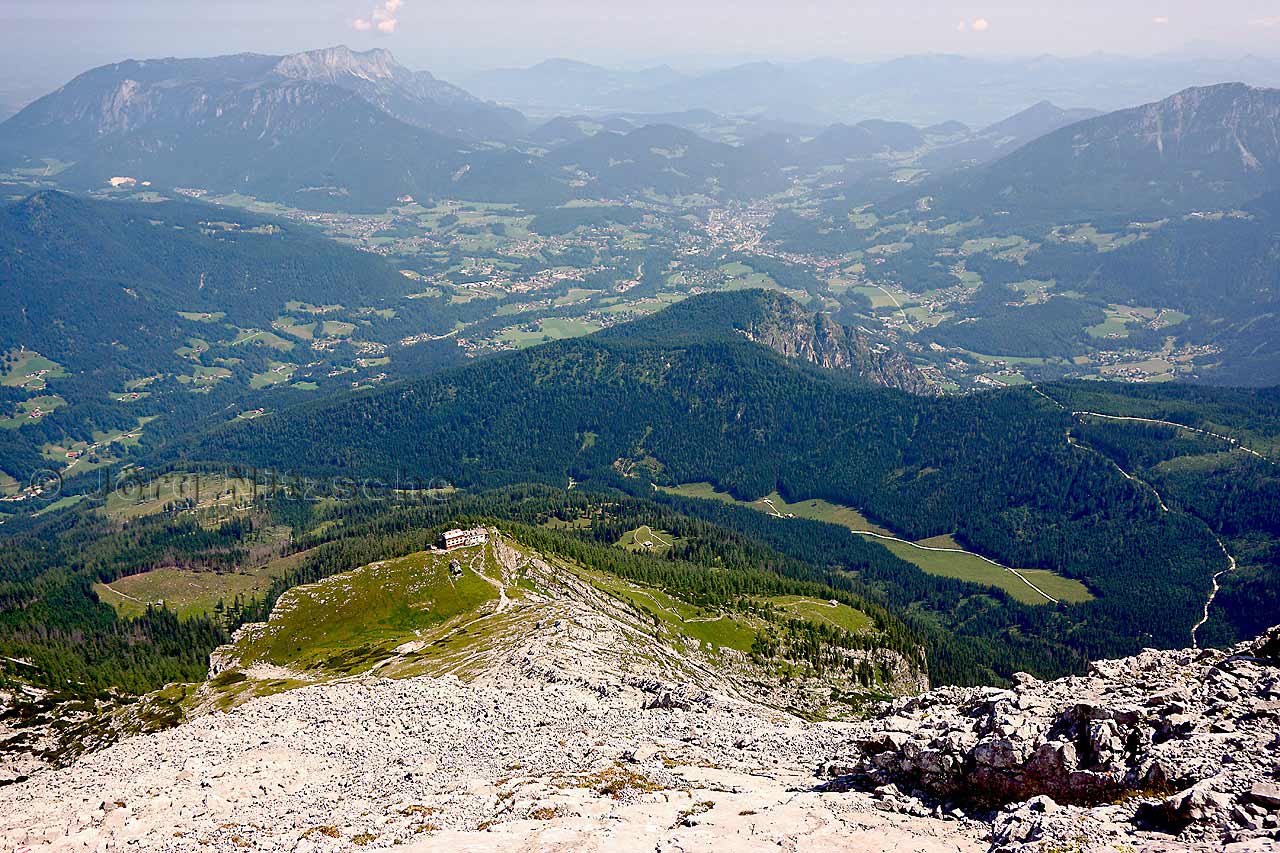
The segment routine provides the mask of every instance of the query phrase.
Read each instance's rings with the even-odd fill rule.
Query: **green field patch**
[[[580,288],[570,288],[565,295],[555,299],[553,303],[556,307],[561,307],[585,301],[601,293],[603,291]]]
[[[113,520],[125,521],[159,513],[173,507],[200,511],[217,510],[216,515],[225,515],[231,510],[245,505],[264,489],[256,489],[251,481],[245,478],[231,477],[219,472],[205,473],[174,472],[149,480],[126,480],[108,495],[103,511]]]
[[[928,548],[960,548],[952,537],[936,537],[913,544],[896,540],[876,540],[896,556],[930,574],[998,588],[1024,604],[1038,605],[1050,602],[1008,570],[993,564],[970,552],[924,550]],[[1078,581],[1059,576],[1047,570],[1019,569],[1019,573],[1048,595],[1060,601],[1085,602],[1094,598],[1086,587]]]
[[[1164,475],[1192,473],[1203,475],[1211,473],[1215,471],[1233,469],[1240,463],[1241,458],[1239,454],[1227,451],[1176,457],[1172,459],[1162,461],[1151,469]],[[1195,435],[1184,431],[1183,435]]]
[[[20,482],[3,470],[0,470],[0,495],[10,495],[18,493],[21,489]]]
[[[304,322],[288,316],[283,316],[272,322],[272,329],[279,332],[301,340],[309,341],[314,339],[317,323],[314,321]]]
[[[802,596],[776,596],[764,599],[791,616],[818,624],[824,624],[852,633],[860,633],[872,630],[875,624],[869,616],[850,606],[833,600],[826,601]]]
[[[863,295],[869,300],[873,309],[881,309],[888,308],[898,310],[899,302],[906,301],[900,298],[896,303],[894,296],[879,287],[869,286],[857,286],[850,289],[854,292]]]
[[[906,241],[895,241],[876,245],[869,247],[865,250],[867,255],[884,256],[896,254],[906,251],[914,247],[914,244]]]
[[[338,312],[344,310],[344,306],[340,304],[322,305],[315,305],[305,302],[293,300],[285,303],[285,311],[292,313],[303,313],[317,315],[323,315]]]
[[[61,443],[47,443],[41,449],[42,455],[54,462],[64,465],[63,475],[79,474],[117,462],[122,454],[118,454],[112,449],[116,446],[123,448],[137,446],[140,442],[143,429],[155,416],[139,419],[136,427],[131,430],[93,431],[90,441],[64,439]]]
[[[864,209],[863,210],[850,212],[848,215],[848,220],[853,227],[860,230],[869,230],[875,227],[880,221],[878,216],[874,213]]]
[[[288,351],[294,349],[295,343],[279,336],[270,331],[254,329],[238,329],[235,337],[231,343],[232,347],[247,344],[261,345],[281,351]]]
[[[634,583],[603,573],[580,570],[581,574],[602,590],[658,620],[674,633],[712,651],[727,647],[745,653],[750,652],[758,632],[744,616],[696,606],[673,596],[659,589]]]
[[[512,344],[518,348],[522,348],[549,341],[578,337],[591,334],[599,330],[601,326],[590,321],[565,318],[543,318],[534,323],[505,329],[500,332],[498,338],[499,342]]]
[[[193,372],[189,375],[184,375],[177,377],[180,383],[193,386],[197,388],[208,388],[220,381],[229,378],[233,375],[231,371],[222,367],[209,367],[197,364],[193,366]]]
[[[1055,358],[1050,358],[1027,356],[990,355],[969,350],[961,350],[977,361],[984,364],[1039,365],[1044,365],[1060,360]]]
[[[1140,233],[1110,233],[1100,232],[1093,224],[1085,224],[1074,227],[1059,227],[1052,230],[1051,237],[1062,242],[1092,245],[1096,251],[1103,252],[1111,251],[1131,244],[1142,238]]]
[[[34,513],[34,517],[39,517],[55,513],[68,508],[73,507],[84,501],[87,495],[81,494],[64,496]]]
[[[429,632],[468,617],[477,617],[483,605],[498,599],[498,590],[477,573],[477,569],[493,579],[501,574],[489,548],[471,548],[444,554],[427,551],[376,563],[312,584],[291,589],[279,601],[268,624],[235,644],[235,654],[243,664],[266,663],[319,674],[347,675],[365,671],[395,654],[394,650],[407,640],[432,638]],[[462,569],[456,577],[449,569],[450,560],[458,560]]]
[[[65,377],[66,373],[62,366],[34,351],[23,349],[6,353],[4,361],[0,363],[0,386],[22,388],[31,391],[39,391],[46,389],[48,380]]]
[[[122,618],[134,618],[144,615],[148,606],[165,607],[182,618],[215,613],[219,602],[230,606],[238,596],[247,601],[262,595],[270,586],[275,576],[263,568],[231,572],[201,571],[171,567],[167,567],[120,578],[110,584],[100,583],[93,585],[99,600],[111,605]]]
[[[600,310],[602,314],[651,314],[671,305],[683,300],[686,296],[680,293],[663,292],[651,297],[647,297],[631,301],[618,301]]]
[[[322,333],[325,337],[336,338],[345,338],[350,336],[356,329],[356,325],[350,322],[335,320],[324,320],[322,326]]]
[[[201,355],[209,350],[209,345],[206,340],[194,338],[188,338],[185,346],[179,347],[174,350],[175,354],[182,358],[190,360],[198,360]]]
[[[1111,379],[1120,378],[1132,380],[1151,381],[1172,381],[1175,377],[1176,372],[1175,365],[1169,360],[1159,357],[1150,357],[1139,360],[1104,365],[1099,368],[1100,373]]]
[[[994,254],[1007,251],[1025,246],[1028,241],[1023,237],[1015,235],[1004,237],[985,237],[968,239],[961,244],[960,253],[968,255],[982,253]]]
[[[641,526],[635,529],[625,532],[616,544],[626,550],[657,555],[662,555],[667,552],[680,540],[669,532],[661,530],[654,530],[648,526]]]
[[[223,320],[226,316],[224,312],[199,312],[177,311],[179,317],[190,322],[214,323]]]
[[[1127,337],[1130,333],[1129,326],[1130,318],[1112,311],[1108,311],[1106,320],[1102,323],[1086,328],[1086,333],[1090,336],[1097,339],[1118,338]]]
[[[38,423],[58,408],[67,404],[62,397],[54,395],[46,395],[28,399],[15,404],[12,416],[8,417],[0,417],[0,429],[18,429],[25,426]]]
[[[794,503],[787,503],[776,491],[758,501],[748,502],[738,500],[728,493],[719,491],[710,483],[703,482],[682,485],[675,487],[658,487],[660,491],[685,497],[716,500],[737,505],[750,507],[777,517],[790,518],[801,518],[835,524],[856,532],[873,532],[892,536],[889,530],[873,523],[855,509],[821,500],[807,500]]]
[[[505,297],[507,294],[500,290],[478,287],[458,287],[453,290],[449,299],[450,304],[465,304],[478,299],[493,299]]]
[[[288,382],[297,369],[297,365],[272,361],[266,371],[253,375],[250,381],[250,387],[254,389],[260,389]]]
[[[672,487],[658,487],[661,491],[686,497],[716,500],[754,509],[782,519],[802,518],[840,525],[856,533],[867,535],[905,561],[911,563],[927,573],[1000,588],[1016,599],[1028,604],[1045,604],[1049,601],[1029,587],[1011,572],[970,552],[933,551],[926,548],[961,548],[951,537],[937,538],[916,544],[889,538],[895,535],[885,528],[875,525],[854,509],[822,501],[804,501],[789,505],[775,493],[758,501],[740,501],[726,493],[717,491],[711,483],[695,483]],[[1051,597],[1064,601],[1087,601],[1093,597],[1081,582],[1058,576],[1045,570],[1018,570]]]
[[[1013,289],[1023,294],[1029,300],[1046,297],[1056,284],[1055,280],[1028,279],[1023,281],[1013,282],[1009,286]]]

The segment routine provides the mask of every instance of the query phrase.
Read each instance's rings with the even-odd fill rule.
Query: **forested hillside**
[[[372,351],[358,338],[444,331],[449,325],[438,298],[406,299],[414,284],[380,258],[341,245],[307,226],[192,202],[112,202],[44,190],[0,209],[0,469],[24,485],[37,469],[62,468],[83,455],[120,457],[145,423],[155,436],[179,433],[216,412],[228,417],[250,408],[252,392],[280,384],[284,396],[300,396],[284,382],[308,362],[312,390],[322,383],[348,385],[358,359]],[[428,345],[415,350],[415,369],[428,370],[437,351]],[[439,357],[461,359],[455,346]]]
[[[185,451],[185,456],[327,476],[406,477],[480,487],[527,481],[613,484],[645,492],[650,484],[711,482],[739,498],[756,499],[776,490],[788,500],[819,498],[856,509],[912,541],[946,534],[1005,565],[1049,569],[1084,582],[1097,597],[1089,603],[1053,607],[1065,621],[1005,609],[990,632],[1043,631],[1088,656],[1118,653],[1146,644],[1184,645],[1209,589],[1209,578],[1226,563],[1204,523],[1183,512],[1165,512],[1149,489],[1123,476],[1108,459],[1068,441],[1071,416],[1029,391],[932,400],[853,382],[848,376],[793,363],[758,345],[717,334],[703,343],[681,331],[679,310],[632,326],[626,334],[554,344],[339,402],[310,405],[204,436]],[[882,589],[905,609],[915,601],[920,588],[934,588],[941,612],[953,612],[963,599],[989,610],[955,586],[909,571],[877,580]],[[696,317],[700,300],[690,300],[683,310]]]
[[[351,251],[306,228],[239,212],[232,214],[207,205],[176,202],[152,204],[102,202],[55,192],[42,192],[0,210],[0,350],[26,346],[79,370],[95,360],[123,359],[151,369],[188,336],[178,314],[216,313],[241,326],[268,325],[291,299],[320,305],[345,302],[376,307],[404,294],[411,287],[394,269],[370,255]]]

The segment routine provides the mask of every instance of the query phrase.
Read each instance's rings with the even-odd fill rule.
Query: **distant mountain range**
[[[829,126],[759,117],[729,117],[705,109],[558,118],[534,127],[518,112],[486,102],[425,72],[409,71],[383,49],[360,53],[339,46],[282,57],[247,54],[206,59],[129,61],[89,71],[0,124],[0,169],[15,170],[71,189],[97,189],[114,179],[259,197],[307,209],[383,210],[403,196],[513,202],[535,207],[553,206],[575,196],[682,195],[741,197],[784,188],[789,168],[847,167],[854,160],[883,173],[882,154],[928,150],[941,167],[990,159],[1080,115],[1044,104],[1000,127],[974,133],[955,122],[926,129],[879,120]],[[529,83],[549,90],[600,78],[589,66],[548,62]],[[626,89],[673,78],[670,68],[606,77],[610,87]]]
[[[823,59],[792,63],[755,62],[703,73],[683,74],[666,67],[628,73],[566,60],[552,60],[530,68],[490,71],[463,78],[460,82],[479,95],[543,117],[565,114],[647,113],[702,109],[728,115],[747,114],[820,125],[883,117],[927,126],[956,119],[980,127],[1000,121],[1019,105],[1029,106],[1044,101],[1114,110],[1161,98],[1178,89],[1240,79],[1255,85],[1280,85],[1280,60],[1249,57],[1233,60],[1176,56],[1140,59],[1103,55],[1074,58],[1038,57],[998,60],[945,55],[921,55],[865,64]]]
[[[825,125],[788,90],[798,72],[827,68],[832,86],[852,71],[838,63],[779,66],[763,64],[674,83],[671,68],[621,74],[574,63],[543,63],[525,83],[551,93],[559,80],[573,81],[577,92],[651,92],[650,111],[594,116],[576,112],[533,126],[517,111],[482,100],[425,72],[410,71],[381,49],[361,53],[338,47],[281,57],[245,54],[207,59],[131,61],[89,71],[0,124],[0,170],[26,175],[27,193],[32,182],[95,190],[115,179],[252,196],[304,208],[381,212],[405,196],[508,202],[542,210],[573,198],[678,197],[744,198],[780,191],[799,175],[820,173],[823,181],[864,182],[858,194],[880,199],[901,191],[901,182],[982,164],[929,186],[944,203],[995,210],[1044,206],[1084,214],[1243,201],[1273,186],[1277,170],[1276,91],[1235,84],[1193,89],[1150,106],[1104,115],[1042,102],[976,131],[955,120],[924,126],[880,119]],[[730,96],[741,79],[750,79],[749,97],[780,98],[792,107],[785,119],[769,108],[744,116],[751,106]],[[973,61],[936,57],[892,66],[900,70],[953,68],[962,79],[977,74]],[[495,72],[480,82],[492,87],[518,73]],[[889,66],[860,66],[863,84]],[[731,109],[725,114],[697,106],[718,101]]]
[[[222,192],[237,191],[311,208],[384,209],[399,196],[444,193],[481,199],[498,187],[505,198],[517,197],[525,187],[542,196],[555,190],[526,158],[478,143],[491,137],[511,137],[524,128],[520,114],[482,102],[426,73],[403,69],[384,50],[359,53],[339,47],[285,57],[246,54],[208,59],[132,61],[95,69],[35,102],[0,126],[0,167],[45,169],[70,187],[97,187],[113,177],[134,177],[163,185],[200,187]]]
[[[1155,215],[1204,207],[1213,209],[1240,204],[1280,186],[1280,89],[1262,89],[1237,83],[1189,89],[1165,100],[1080,121],[1044,136],[979,171],[940,180],[942,202],[974,211],[1008,211],[1012,214],[1066,220],[1118,214]]]

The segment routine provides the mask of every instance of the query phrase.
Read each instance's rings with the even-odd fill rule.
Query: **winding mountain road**
[[[1220,578],[1237,570],[1237,561],[1208,522],[1188,510],[1184,510],[1205,525],[1227,560],[1227,566],[1212,575],[1210,591],[1205,601],[1202,618],[1191,628],[1191,640],[1193,648],[1199,648],[1199,630],[1209,621],[1211,608],[1220,589]],[[1126,416],[1118,416],[1088,411],[1071,411],[1072,415],[1079,419],[1091,416],[1115,421],[1148,423],[1186,430],[1225,441],[1233,447],[1274,464],[1271,460],[1256,451],[1241,444],[1234,438],[1191,426],[1165,420]],[[1074,445],[1098,454],[1109,460],[1128,479],[1149,489],[1156,497],[1163,511],[1169,511],[1158,491],[1149,483],[1127,472],[1107,456],[1091,448],[1072,441]],[[1068,408],[1033,385],[1033,391],[1062,410]]]

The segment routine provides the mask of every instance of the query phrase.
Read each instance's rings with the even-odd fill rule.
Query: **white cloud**
[[[1167,16],[1157,16],[1152,19],[1152,23],[1159,26],[1166,25],[1170,23],[1170,18]]]
[[[956,28],[958,32],[966,32],[968,29],[968,23],[962,20],[957,24]]]
[[[383,0],[373,10],[368,18],[359,18],[353,21],[352,25],[354,29],[361,32],[376,31],[382,34],[389,35],[394,33],[398,25],[398,13],[403,5],[403,0]]]
[[[1280,27],[1280,16],[1274,16],[1260,19],[1251,22],[1255,27],[1266,28],[1273,28]]]
[[[986,32],[990,27],[990,22],[984,18],[979,18],[972,22],[972,27],[975,32]]]

